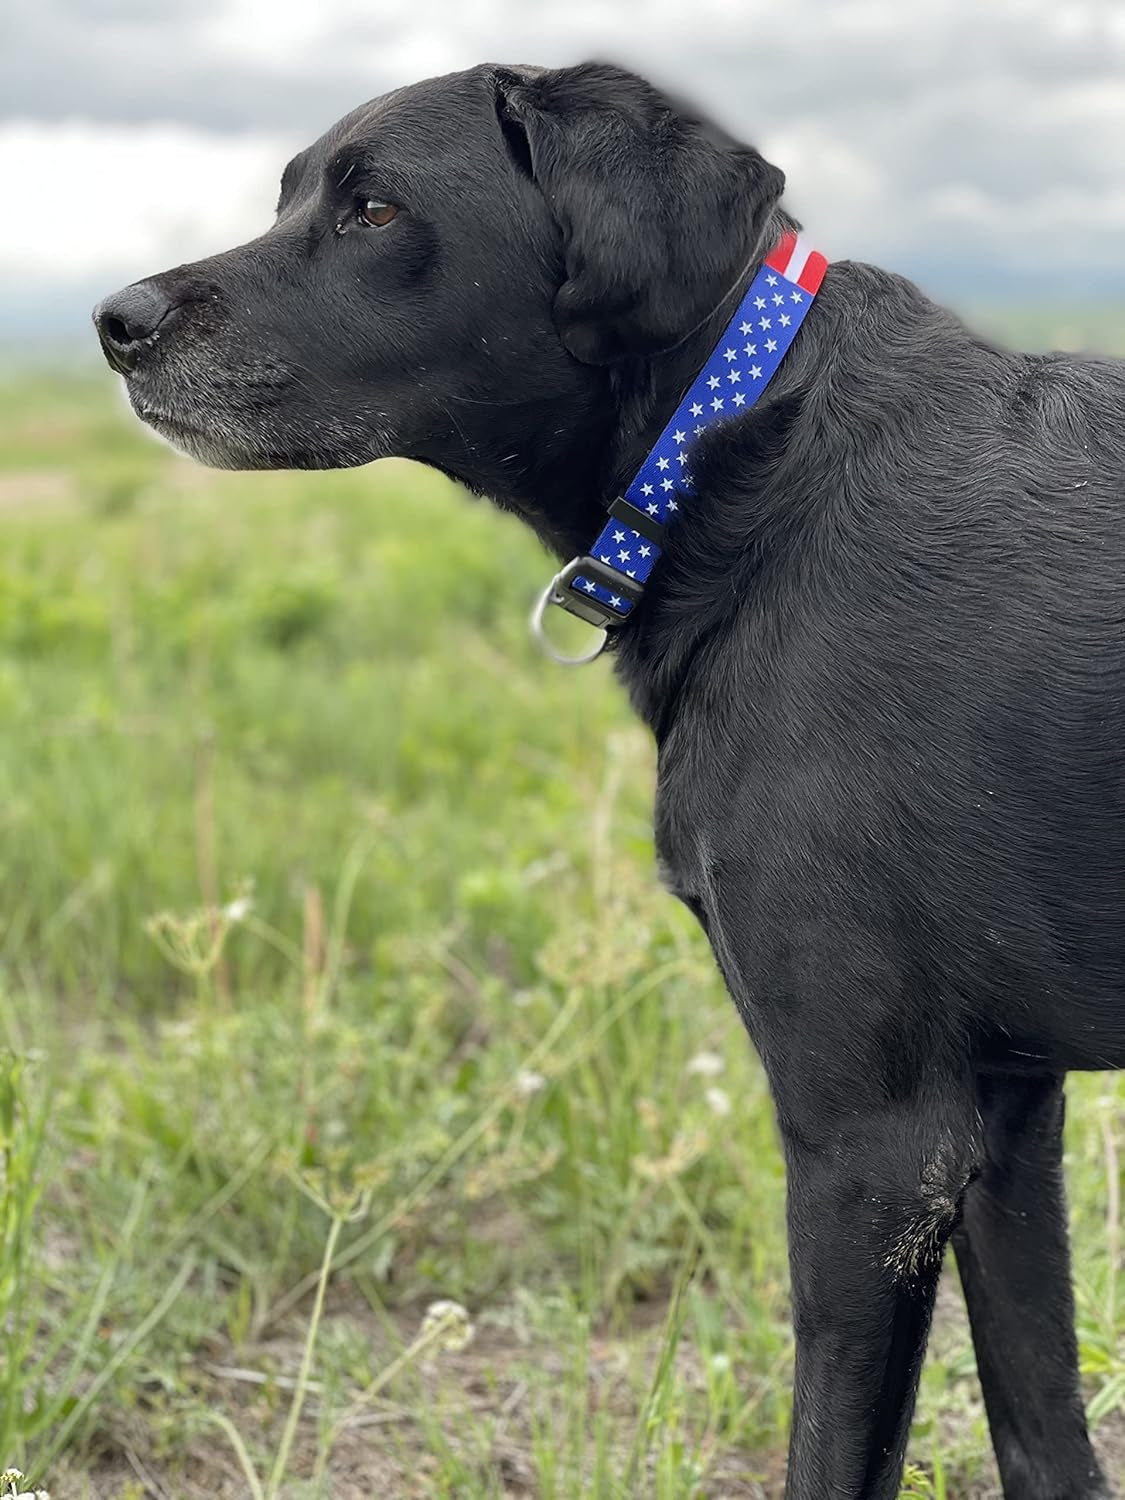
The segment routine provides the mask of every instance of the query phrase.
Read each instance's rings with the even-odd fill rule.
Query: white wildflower
[[[707,1089],[704,1096],[708,1105],[714,1114],[721,1117],[729,1115],[732,1107],[730,1098],[726,1092],[716,1085]]]
[[[686,1072],[690,1075],[696,1075],[704,1077],[715,1077],[723,1072],[725,1065],[724,1059],[719,1055],[710,1051],[702,1051],[691,1057],[686,1066]]]
[[[441,1299],[429,1305],[424,1318],[421,1331],[421,1338],[434,1336],[438,1347],[446,1352],[456,1353],[467,1347],[474,1337],[475,1331],[468,1312],[461,1304],[449,1299]]]
[[[515,1081],[515,1088],[518,1093],[526,1097],[539,1092],[545,1087],[547,1081],[544,1075],[533,1070],[521,1069],[517,1075]]]
[[[222,909],[222,915],[228,922],[235,924],[244,920],[253,911],[253,900],[248,896],[244,895],[236,898],[226,904]]]

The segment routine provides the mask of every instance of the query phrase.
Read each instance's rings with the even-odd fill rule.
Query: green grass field
[[[104,378],[42,375],[0,387],[0,861],[0,1457],[60,1500],[411,1496],[695,1500],[780,1494],[791,1362],[781,1167],[764,1081],[691,918],[658,888],[650,842],[653,755],[604,664],[569,674],[539,659],[525,636],[526,608],[550,563],[520,527],[427,473],[395,462],[344,475],[221,475],[200,470],[146,438]],[[1072,1082],[1068,1156],[1082,1354],[1092,1421],[1114,1470],[1125,1470],[1125,1296],[1118,1291],[1125,1086],[1094,1076]],[[925,1375],[904,1496],[973,1500],[997,1494],[965,1317],[950,1267]]]

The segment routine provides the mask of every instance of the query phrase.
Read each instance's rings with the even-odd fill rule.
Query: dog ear
[[[585,363],[604,365],[631,355],[650,355],[675,345],[716,307],[751,260],[784,187],[784,175],[759,154],[633,74],[608,65],[586,64],[557,70],[496,70],[496,113],[514,161],[538,185],[561,231],[565,278],[554,303],[555,325],[568,352]]]

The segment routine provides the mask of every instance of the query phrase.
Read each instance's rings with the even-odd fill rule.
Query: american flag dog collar
[[[609,506],[609,520],[585,556],[573,558],[551,581],[538,600],[531,618],[532,633],[548,655],[567,665],[593,660],[604,647],[608,630],[626,621],[639,602],[662,552],[666,523],[695,494],[689,459],[694,441],[711,426],[738,415],[759,400],[791,345],[824,278],[828,261],[801,235],[788,231],[763,263],[707,361],[622,496]],[[546,609],[552,603],[602,630],[595,648],[580,656],[563,656],[547,638],[543,626]]]

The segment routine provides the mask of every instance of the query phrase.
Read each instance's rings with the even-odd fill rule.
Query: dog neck
[[[562,562],[585,551],[603,524],[612,499],[622,494],[709,356],[762,265],[764,254],[756,256],[734,283],[725,302],[675,347],[655,355],[620,359],[599,372],[583,366],[592,378],[577,382],[564,394],[538,381],[541,362],[530,349],[525,379],[515,382],[507,401],[458,404],[448,430],[436,431],[425,447],[407,454],[449,474],[473,492],[518,515]],[[786,212],[776,208],[761,239],[765,249],[800,228]]]
[[[720,307],[676,346],[655,356],[617,361],[605,370],[602,380],[579,387],[562,399],[552,390],[536,390],[530,380],[511,403],[489,404],[487,434],[473,432],[469,413],[454,425],[468,462],[440,466],[474,492],[519,515],[555,555],[564,560],[585,554],[606,524],[607,511],[639,475],[684,396],[731,340],[724,338],[769,257],[756,257]],[[695,417],[684,438],[694,443],[690,466],[704,476],[702,488],[683,509],[695,512],[695,520],[677,529],[681,540],[660,570],[661,580],[680,573],[675,556],[686,537],[706,523],[706,456],[721,431],[724,446],[777,426],[776,413],[785,405],[801,346],[778,367],[763,348],[768,334],[757,328],[751,335],[738,334],[738,355],[747,387],[752,379],[744,345],[760,338],[762,375],[775,371],[766,402],[734,404],[734,387],[726,385],[722,421],[713,427]],[[796,237],[800,226],[778,209],[762,239],[772,250]],[[614,648],[629,643],[651,619],[655,600],[646,600],[636,619],[608,633]],[[417,454],[426,462],[436,462],[431,454]]]

